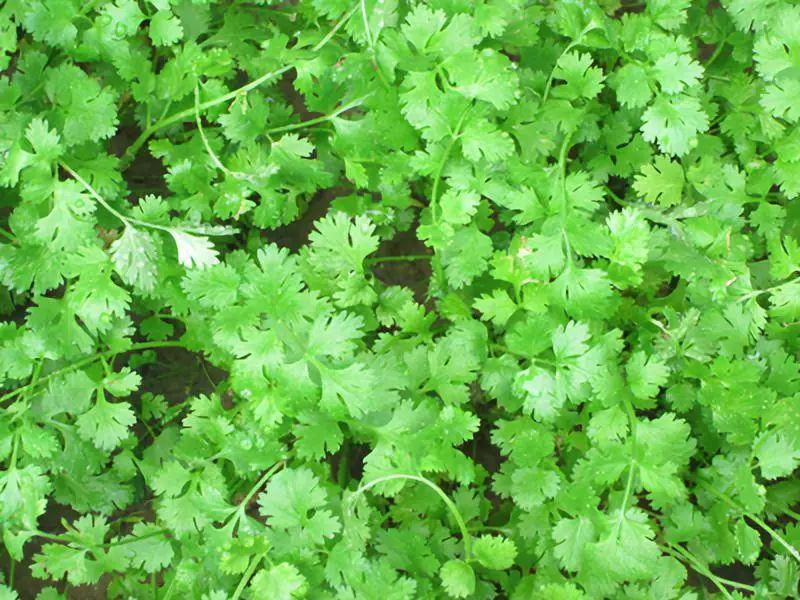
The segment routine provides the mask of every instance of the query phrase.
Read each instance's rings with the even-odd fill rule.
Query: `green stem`
[[[711,56],[704,64],[704,69],[708,69],[717,59],[721,54],[722,50],[725,48],[727,41],[727,36],[719,42]]]
[[[210,145],[204,130],[200,116],[199,103],[199,86],[196,82],[194,89],[195,108],[194,113],[196,126],[201,138],[201,140],[207,153],[216,167],[224,173],[229,176],[236,178],[247,179],[246,174],[242,174],[229,170],[221,161]]]
[[[360,2],[356,2],[352,8],[339,20],[323,39],[314,46],[312,51],[318,51],[328,43],[342,26],[346,24],[352,16],[359,8]]]
[[[52,372],[36,381],[17,388],[0,397],[0,403],[1,403],[41,384],[55,377],[74,370],[79,369],[103,358],[109,357],[119,353],[117,350],[109,351],[98,353],[80,360],[68,366]],[[160,342],[147,342],[134,344],[124,352],[133,352],[150,349],[173,347],[186,348],[185,344],[178,341],[164,341]]]
[[[605,191],[617,204],[626,207],[631,205],[624,200],[611,189],[608,185],[604,185]]]
[[[195,110],[204,111],[208,109],[230,101],[260,86],[266,82],[287,72],[296,67],[296,63],[292,63],[266,73],[242,86],[231,91],[201,103],[197,107],[193,106],[173,114],[167,117],[163,117],[153,124],[145,128],[125,152],[120,162],[120,168],[123,170],[127,168],[146,141],[156,132],[175,123],[190,119],[195,114]],[[328,43],[335,33],[347,22],[359,5],[357,3],[332,29],[321,41],[312,48],[312,52],[317,52]]]
[[[439,189],[444,169],[454,146],[461,132],[461,129],[466,118],[470,111],[471,106],[464,110],[453,132],[435,173],[432,187],[430,203],[431,219],[434,226],[438,224],[438,212]],[[432,260],[432,264],[438,281],[445,286],[444,272],[440,261],[438,255],[435,255]]]
[[[718,491],[709,485],[701,483],[702,487],[731,507],[740,512],[758,525],[765,531],[778,543],[785,548],[796,561],[800,564],[800,552],[773,528],[757,515],[744,509],[728,496]]]
[[[349,436],[345,435],[339,453],[339,461],[337,471],[337,483],[341,489],[346,489],[349,483],[350,475],[349,465],[350,445],[350,440]]]
[[[261,554],[253,558],[248,567],[242,576],[230,600],[238,600],[241,596],[247,584],[262,561],[265,555]]]
[[[174,573],[169,585],[162,599],[163,600],[169,600],[172,596],[175,584],[177,580],[177,573]]]
[[[737,299],[737,302],[744,302],[752,298],[755,298],[763,294],[771,293],[778,289],[791,284],[797,281],[800,281],[800,277],[796,277],[785,282],[777,285],[762,289],[758,290],[753,290],[741,296]]]
[[[8,471],[14,471],[16,468],[16,466],[20,436],[17,430],[13,436],[12,451],[9,462]]]
[[[462,114],[451,136],[450,140],[444,152],[435,174],[432,187],[430,204],[432,220],[435,225],[438,221],[438,210],[439,188],[444,169],[457,139],[461,132],[461,128],[469,112],[471,107],[468,107]]]
[[[575,47],[581,44],[584,36],[590,31],[596,28],[598,26],[591,20],[590,22],[581,32],[577,38],[568,44],[556,60],[556,62],[548,77],[542,97],[542,105],[546,102],[549,96],[551,90],[555,72],[558,64],[562,57]]]
[[[278,471],[285,466],[286,462],[282,460],[274,465],[264,473],[248,492],[244,498],[239,504],[239,508],[246,507],[249,502],[258,491],[266,482],[269,479]]]
[[[662,549],[681,562],[688,562],[692,568],[709,579],[723,596],[729,600],[733,600],[732,596],[724,586],[722,581],[707,568],[690,554],[684,555],[680,546],[670,544],[667,546],[662,546]]]
[[[66,534],[58,535],[50,534],[39,530],[31,531],[36,537],[41,537],[41,538],[56,542],[65,543],[69,543],[73,541],[67,538]]]
[[[385,262],[399,262],[410,261],[431,260],[434,255],[424,254],[415,254],[413,255],[389,256],[380,256],[366,259],[365,262],[368,265],[373,265]]]
[[[791,509],[787,507],[788,508],[781,508],[781,512],[794,519],[800,521],[800,513]]]
[[[755,588],[753,586],[723,577],[713,573],[708,565],[703,564],[697,557],[686,548],[677,544],[670,544],[670,546],[676,549],[688,560],[692,562],[692,564],[702,566],[708,574],[709,574],[715,579],[727,586],[751,592],[755,592]]]
[[[99,0],[88,0],[81,9],[78,14],[81,16],[85,15],[92,10]]]
[[[361,105],[371,94],[368,94],[342,106],[329,114],[318,117],[297,123],[271,128],[266,130],[267,134],[283,133],[297,130],[333,120],[343,113],[348,111]]]
[[[98,193],[96,189],[67,164],[60,160],[59,165],[66,171],[87,190],[92,197],[102,206],[121,221],[126,226],[137,225],[166,232],[171,234],[176,230],[173,228],[144,221],[124,215],[115,209]],[[187,232],[192,232],[189,228],[181,230]],[[205,235],[211,235],[206,232]]]
[[[13,243],[17,241],[17,238],[11,233],[3,228],[0,228],[0,235],[7,238],[9,241]]]
[[[625,519],[625,515],[632,491],[636,468],[635,455],[636,449],[637,427],[637,421],[634,409],[628,396],[624,394],[623,399],[623,403],[628,417],[631,434],[631,453],[630,462],[628,466],[628,475],[619,514],[615,528],[614,538],[617,539],[621,530],[622,524]]]
[[[746,513],[746,516],[758,525],[777,541],[781,545],[782,545],[797,562],[800,563],[800,552],[782,536],[762,519],[756,515],[751,513]]]
[[[453,502],[441,488],[431,481],[424,477],[406,474],[393,474],[380,477],[370,482],[359,487],[350,499],[350,503],[354,503],[361,494],[375,486],[385,482],[399,479],[416,481],[425,485],[432,489],[443,501],[451,513],[461,533],[464,544],[464,554],[466,562],[471,559],[471,551],[472,539],[465,522],[458,509]]]
[[[84,178],[63,161],[59,161],[59,165],[74,179],[83,186],[96,201],[108,211],[122,222],[126,226],[130,225],[131,220],[115,209],[109,204],[105,200]]]

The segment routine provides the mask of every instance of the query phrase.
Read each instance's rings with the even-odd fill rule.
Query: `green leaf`
[[[170,229],[169,232],[172,236],[175,242],[177,249],[179,263],[189,268],[195,267],[201,269],[214,265],[218,263],[218,253],[209,239],[203,236],[192,235],[183,231],[175,229]]]
[[[308,469],[285,469],[272,478],[265,492],[260,495],[258,501],[261,514],[265,516],[272,527],[281,528],[301,536],[313,545],[323,544],[325,539],[332,538],[340,529],[339,520],[325,507],[328,501],[327,494],[321,486],[318,478]]]
[[[678,94],[689,88],[695,87],[703,73],[703,68],[695,61],[683,54],[678,54],[674,52],[670,52],[659,58],[653,66],[655,78],[664,93],[671,94]]]
[[[254,597],[265,598],[273,598],[277,600],[288,600],[305,597],[308,585],[305,579],[295,566],[288,563],[280,563],[261,570],[254,576],[249,588]]]
[[[553,538],[556,543],[555,554],[563,568],[572,572],[581,571],[584,550],[595,540],[595,528],[590,519],[583,517],[572,519],[563,519],[558,522],[553,529]]]
[[[489,569],[496,570],[502,570],[510,568],[513,564],[517,554],[517,548],[513,541],[499,536],[484,535],[474,540],[473,547],[473,553],[477,561],[483,566]]]
[[[563,85],[556,87],[553,91],[554,96],[571,100],[582,99],[591,99],[598,95],[602,88],[604,76],[600,69],[592,66],[592,60],[591,55],[574,52],[569,52],[561,56],[553,73],[554,77],[564,81]]]
[[[150,19],[149,32],[150,37],[156,46],[169,46],[178,42],[183,37],[183,29],[179,20],[167,10],[160,10]]]
[[[800,446],[789,437],[779,432],[768,436],[756,445],[756,455],[761,472],[764,478],[770,480],[791,475],[800,463]]]
[[[455,559],[451,559],[442,565],[440,572],[440,576],[443,588],[450,597],[455,598],[465,598],[470,596],[475,593],[476,582],[475,575],[469,564],[461,560]]]
[[[664,206],[673,206],[681,203],[684,184],[684,174],[680,163],[671,161],[668,157],[660,155],[656,157],[653,163],[642,167],[641,174],[636,176],[633,186],[637,193],[645,198],[648,202],[660,204]]]
[[[100,450],[109,451],[117,447],[121,441],[129,435],[131,426],[136,422],[136,417],[129,405],[125,403],[110,403],[101,396],[99,396],[94,406],[86,412],[79,416],[76,422],[78,431],[83,439],[90,441]]]
[[[708,118],[697,99],[684,94],[676,96],[659,95],[653,103],[645,112],[643,116],[642,135],[646,141],[658,144],[659,149],[666,154],[680,156],[687,154],[697,143],[697,134],[705,131],[708,127]]]
[[[140,567],[147,573],[156,573],[167,567],[171,563],[174,553],[171,543],[165,536],[163,531],[155,525],[142,523],[137,523],[133,528],[132,535],[122,539],[125,551],[129,553],[131,566]]]
[[[656,356],[648,356],[642,351],[633,354],[629,360],[627,366],[628,381],[632,392],[638,399],[645,400],[654,397],[658,392],[660,387],[666,383],[670,372],[668,367]]]
[[[157,249],[154,241],[150,233],[136,229],[128,224],[125,228],[121,237],[113,242],[111,246],[111,255],[116,270],[124,282],[144,291],[151,291],[155,285],[157,270],[155,262],[157,255]]]

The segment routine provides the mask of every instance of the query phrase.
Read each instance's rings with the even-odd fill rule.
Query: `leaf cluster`
[[[0,5],[0,530],[0,598],[80,598],[89,585],[101,585],[108,598],[293,599],[512,598],[583,599],[797,598],[800,574],[800,185],[800,8],[793,0],[557,0],[301,0],[9,0]],[[41,592],[21,588],[28,575],[43,581]]]

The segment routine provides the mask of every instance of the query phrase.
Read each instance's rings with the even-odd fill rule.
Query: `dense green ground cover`
[[[800,567],[800,368],[800,5],[791,0],[657,0],[625,5],[616,0],[252,0],[8,0],[0,5],[0,546],[0,598],[394,599],[419,598],[603,599],[797,598]]]

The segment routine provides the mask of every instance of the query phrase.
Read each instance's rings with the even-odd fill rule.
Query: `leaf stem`
[[[458,121],[447,146],[437,167],[432,186],[430,202],[431,220],[435,227],[438,223],[438,209],[439,189],[444,169],[457,139],[460,135],[463,124],[472,107],[468,106],[463,112]],[[438,281],[445,286],[445,281],[443,269],[438,254],[435,254],[432,260],[432,264]]]
[[[241,578],[230,600],[238,600],[241,596],[247,584],[262,561],[264,557],[264,554],[259,554],[253,558]]]
[[[413,254],[411,255],[389,256],[380,256],[366,259],[365,262],[368,265],[373,265],[385,262],[397,262],[410,261],[430,260],[435,256],[428,254]]]
[[[106,358],[121,353],[116,350],[110,350],[100,353],[98,353],[77,361],[67,366],[52,372],[47,375],[11,391],[0,397],[0,403],[12,398],[53,378],[71,371],[79,369],[103,358]],[[163,341],[159,342],[147,342],[134,344],[124,352],[135,352],[150,349],[173,347],[187,348],[185,344],[179,341]]]
[[[757,515],[744,509],[728,496],[723,493],[718,491],[709,485],[701,482],[702,487],[731,507],[739,511],[758,525],[765,531],[778,543],[785,548],[796,561],[800,564],[800,552],[773,528]]]
[[[683,550],[680,546],[667,543],[669,546],[662,546],[663,550],[681,562],[688,562],[694,570],[708,578],[725,598],[729,600],[733,600],[732,596],[724,586],[722,580],[711,572],[707,567],[701,563],[692,555],[688,553],[686,555],[681,551]]]
[[[199,88],[198,82],[194,88],[194,94],[195,104],[194,113],[196,125],[205,149],[215,166],[227,176],[237,179],[250,181],[251,177],[247,174],[231,170],[224,165],[221,160],[211,146],[205,132],[200,115]]]
[[[464,554],[466,562],[471,559],[471,553],[472,539],[465,522],[460,512],[454,503],[440,487],[425,477],[407,474],[393,474],[380,477],[370,482],[359,487],[350,499],[350,503],[354,503],[360,495],[375,486],[385,482],[399,479],[416,481],[425,485],[432,489],[443,501],[451,513],[461,533],[464,544]]]
[[[284,467],[286,463],[285,460],[281,460],[266,471],[252,487],[243,499],[239,504],[239,507],[246,507],[249,502],[262,486],[277,472]]]
[[[234,90],[201,103],[197,107],[193,106],[168,116],[163,117],[153,124],[146,127],[128,148],[122,156],[119,167],[123,170],[127,168],[146,141],[157,131],[175,123],[189,119],[198,111],[202,111],[227,102],[256,88],[268,81],[283,74],[297,66],[294,62],[268,72]],[[317,52],[329,42],[337,31],[345,24],[358,8],[358,2],[332,29],[323,39],[312,48],[312,52]]]
[[[12,233],[8,231],[4,228],[0,227],[0,235],[7,238],[9,241],[13,243],[17,241],[17,238]]]
[[[714,51],[710,57],[703,65],[704,69],[708,69],[720,56],[727,43],[728,38],[726,36],[718,43]]]
[[[598,27],[592,19],[581,32],[577,38],[568,44],[556,60],[556,62],[546,82],[544,91],[542,95],[542,106],[547,100],[552,87],[555,71],[561,58],[575,47],[581,44],[584,36],[590,31]]]
[[[120,220],[123,224],[127,226],[131,224],[131,219],[130,219],[112,207],[95,189],[92,185],[66,163],[62,161],[59,161],[59,165],[74,179],[84,187],[95,200],[109,212]]]
[[[335,119],[341,114],[359,106],[372,94],[367,94],[349,103],[343,105],[329,114],[307,120],[300,122],[272,128],[266,130],[266,134],[283,133],[298,130]]]
[[[628,475],[619,514],[615,528],[614,538],[618,539],[625,516],[632,491],[636,467],[635,455],[636,449],[637,421],[634,409],[627,395],[623,395],[623,402],[629,422],[629,426],[631,433],[631,455],[628,467]]]

